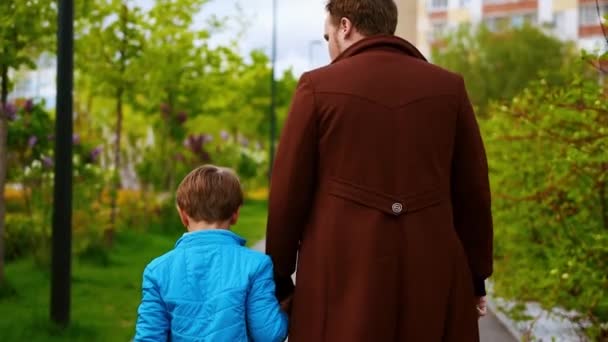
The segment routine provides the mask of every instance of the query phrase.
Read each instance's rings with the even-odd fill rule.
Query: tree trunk
[[[121,170],[121,138],[123,115],[123,98],[125,91],[124,85],[127,60],[127,49],[129,37],[127,28],[128,20],[128,6],[123,1],[120,19],[121,32],[123,36],[121,40],[121,47],[119,51],[120,57],[119,67],[121,78],[121,84],[117,85],[116,100],[116,110],[117,118],[115,130],[114,165],[114,173],[111,188],[111,209],[110,226],[104,232],[104,239],[107,247],[111,247],[113,243],[118,213],[117,203],[118,193],[121,187],[120,168]]]
[[[110,226],[104,231],[104,240],[107,246],[111,247],[113,243],[116,226],[117,212],[118,211],[117,204],[118,192],[121,187],[120,169],[121,167],[121,138],[123,115],[123,89],[119,88],[116,99],[116,108],[117,118],[115,130],[114,162],[114,174],[112,179],[111,192],[111,211]]]
[[[0,287],[4,285],[5,280],[4,265],[4,239],[6,206],[4,194],[4,190],[6,181],[7,167],[7,160],[8,148],[7,143],[8,119],[3,109],[7,102],[8,92],[8,66],[2,64],[1,69],[1,78],[0,119]]]

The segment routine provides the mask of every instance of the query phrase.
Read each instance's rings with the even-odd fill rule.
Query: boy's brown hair
[[[366,36],[379,35],[394,35],[397,26],[398,16],[398,10],[394,0],[327,0],[326,8],[334,24],[338,24],[341,18],[348,18],[356,29],[362,34]]]
[[[212,165],[205,165],[197,168],[189,173],[180,184],[177,190],[176,200],[179,207],[192,219],[198,222],[202,221],[210,223],[220,222],[229,220],[243,203],[243,194],[240,182],[237,176],[232,170]]]

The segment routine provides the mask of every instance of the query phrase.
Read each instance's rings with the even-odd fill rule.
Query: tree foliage
[[[576,312],[566,317],[580,324],[582,331],[595,341],[608,336],[605,324],[608,320],[608,161],[608,86],[606,82],[606,56],[574,53],[570,44],[561,42],[532,27],[526,27],[496,32],[482,28],[462,28],[447,39],[445,47],[434,50],[434,60],[439,64],[464,75],[470,95],[477,108],[488,154],[492,187],[495,230],[495,272],[492,278],[495,295],[513,300],[518,303],[538,302],[549,310],[559,307]],[[526,318],[513,311],[513,317]]]
[[[5,0],[0,3],[0,190],[4,190],[7,171],[7,157],[8,153],[7,144],[8,122],[15,114],[15,107],[7,103],[8,93],[12,85],[9,72],[14,71],[23,66],[35,69],[35,59],[39,53],[49,48],[53,41],[55,29],[55,1],[49,0]],[[4,196],[0,196],[0,288],[4,285],[4,231],[6,206]]]
[[[483,123],[491,169],[496,230],[496,274],[494,278],[497,294],[522,301],[531,300],[537,301],[549,308],[558,306],[576,310],[578,314],[574,320],[591,323],[588,333],[596,339],[607,331],[600,332],[600,324],[608,321],[608,153],[608,100],[605,88],[598,83],[598,74],[589,75],[582,72],[567,76],[567,87],[550,83],[544,79],[533,82],[506,106],[492,106],[488,120]]]
[[[463,26],[454,33],[446,37],[445,45],[434,49],[432,56],[433,61],[439,65],[463,75],[472,100],[480,115],[485,115],[488,105],[491,101],[509,101],[527,86],[530,81],[537,79],[540,73],[545,73],[544,77],[550,82],[559,82],[561,75],[560,71],[576,57],[572,46],[544,33],[538,28],[527,26],[496,32],[490,30],[484,26],[475,27]]]

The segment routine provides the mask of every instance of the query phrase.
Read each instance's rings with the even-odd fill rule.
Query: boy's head
[[[177,190],[177,206],[183,223],[189,230],[209,228],[227,228],[231,225],[236,223],[239,209],[243,202],[243,195],[239,179],[232,170],[211,165],[204,165],[190,172],[183,180]]]

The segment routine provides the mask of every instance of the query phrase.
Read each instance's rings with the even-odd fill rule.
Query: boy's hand
[[[287,297],[287,298],[280,302],[281,309],[288,314],[290,314],[292,304],[293,296],[294,295],[291,295]]]
[[[479,317],[482,317],[487,315],[487,300],[486,296],[482,296],[484,297],[476,297],[476,308],[478,312]]]

